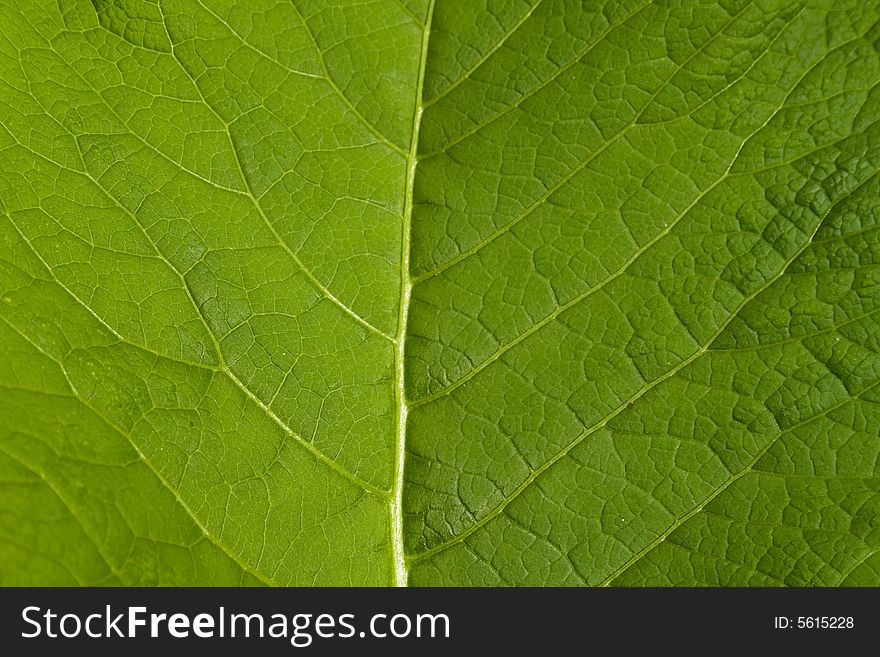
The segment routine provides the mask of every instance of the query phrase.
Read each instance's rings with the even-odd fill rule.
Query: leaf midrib
[[[418,163],[418,143],[423,107],[423,92],[429,40],[434,9],[435,0],[430,0],[422,35],[418,77],[416,83],[410,146],[407,156],[407,168],[401,241],[399,314],[397,332],[394,342],[395,362],[395,396],[397,411],[397,427],[392,495],[389,505],[393,576],[392,583],[396,586],[406,586],[408,578],[403,522],[403,497],[406,444],[406,431],[408,410],[406,397],[405,362],[405,343],[408,315],[412,286],[410,271],[411,229],[416,168]]]

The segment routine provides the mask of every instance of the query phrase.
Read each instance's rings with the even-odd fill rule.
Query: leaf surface
[[[871,3],[822,0],[571,2],[567,0],[246,0],[61,0],[55,2],[0,2],[0,540],[3,584],[876,585],[880,582],[880,125],[880,13]]]

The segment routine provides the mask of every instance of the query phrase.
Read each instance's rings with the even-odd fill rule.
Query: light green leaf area
[[[0,584],[77,585],[880,585],[880,7],[861,0],[70,0],[0,0]]]

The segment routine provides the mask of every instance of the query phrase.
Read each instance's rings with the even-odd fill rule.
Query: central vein
[[[402,495],[404,480],[406,430],[408,410],[405,389],[405,341],[412,284],[410,273],[410,244],[414,183],[417,164],[417,155],[419,132],[423,108],[423,90],[428,48],[428,42],[435,0],[430,0],[422,38],[419,69],[417,80],[410,148],[407,157],[407,168],[401,241],[401,281],[398,326],[394,341],[395,361],[395,383],[397,407],[397,432],[395,450],[395,464],[392,496],[390,506],[393,570],[393,582],[395,586],[407,586],[408,574],[404,552]]]

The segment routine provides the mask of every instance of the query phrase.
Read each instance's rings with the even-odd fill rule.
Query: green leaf
[[[565,0],[21,0],[0,3],[0,576],[1,584],[844,585],[880,585],[880,8],[860,0],[679,0],[580,2]]]

